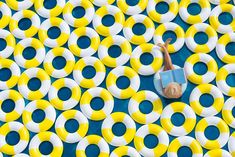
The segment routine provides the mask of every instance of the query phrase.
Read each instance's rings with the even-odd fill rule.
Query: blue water
[[[183,67],[185,60],[193,53],[189,51],[185,45],[180,51],[170,56],[175,59],[173,59],[173,63],[182,67]],[[141,85],[139,90],[150,90],[156,92],[153,85],[153,76],[144,77],[140,76],[141,81]],[[120,100],[115,98],[115,103],[114,107],[113,112],[123,112],[128,113],[128,100]],[[92,134],[96,134],[101,136],[101,127],[102,121],[97,122],[89,120],[89,126],[88,135]],[[64,151],[63,156],[67,156],[74,157],[77,143],[73,144],[68,144],[63,142],[64,147]],[[189,96],[191,92],[195,85],[189,82],[187,89],[182,98],[178,100],[189,104]],[[97,155],[100,151],[95,146],[91,146],[86,150],[88,157],[93,157]],[[189,26],[187,23],[183,22],[178,15],[172,22],[174,22],[178,24],[186,31]],[[148,137],[145,141],[146,145],[152,147],[156,145],[158,141],[153,137]],[[51,151],[52,147],[50,143],[44,143],[40,148],[45,154]],[[187,153],[187,157],[191,152],[187,147],[180,149],[178,156],[183,157]],[[219,67],[221,67],[225,64],[220,61],[216,55],[215,50],[213,50],[210,54],[217,62]],[[209,128],[208,130],[210,138],[214,138],[218,136],[218,132],[214,131],[213,128]],[[175,123],[180,123],[185,120],[182,116],[176,115],[172,121]],[[157,6],[157,10],[164,13],[168,7],[164,3]],[[200,11],[200,8],[192,4],[189,9],[191,13],[196,13]],[[70,131],[74,127],[78,127],[78,124],[75,124],[75,122],[69,122],[66,126]],[[163,103],[164,107],[172,102],[172,100],[161,98]],[[151,110],[151,105],[149,106],[146,101],[146,108],[142,107],[143,112],[149,112],[149,107]],[[47,0],[45,3],[48,9],[54,5],[54,0],[52,3]],[[17,135],[10,136],[8,140],[14,143],[14,140],[17,141]],[[229,21],[231,17],[228,15],[222,15],[225,23]],[[5,77],[10,74],[6,70],[0,73],[0,75]],[[108,16],[105,23],[108,25],[113,22]],[[148,60],[152,58],[147,56],[142,58],[143,62],[148,62]],[[168,33],[166,38],[169,37],[175,38],[174,33]],[[134,5],[137,1],[128,0],[128,3]],[[79,17],[82,16],[76,10],[73,14]],[[86,40],[81,40],[81,45],[85,44],[84,43],[89,45]],[[197,65],[196,69],[206,68],[202,65]],[[202,35],[200,40],[207,40],[207,37]],[[118,84],[125,85],[126,82],[120,80]],[[40,121],[41,117],[36,115],[34,118]],[[124,129],[126,128],[120,125],[116,129]],[[52,35],[57,35],[56,30],[54,28]],[[189,135],[190,136],[195,137],[193,130]],[[110,145],[110,152],[116,148]],[[105,81],[99,86],[106,87]],[[143,33],[139,30],[137,26],[135,32]],[[32,138],[36,133],[30,133],[30,138]],[[210,99],[205,96],[202,102]],[[112,68],[106,68],[107,74]],[[74,109],[80,110],[79,104]],[[171,142],[174,138],[173,136],[169,136]],[[159,120],[154,123],[161,125]],[[197,122],[202,118],[197,116]],[[55,131],[53,126],[49,131]],[[23,152],[28,154],[28,148]],[[35,85],[31,88],[37,88],[38,84]],[[62,111],[57,111],[57,117],[61,112]],[[137,129],[142,125],[136,124]],[[128,145],[134,146],[133,141]],[[216,116],[221,117],[221,112]],[[93,69],[87,69],[88,73]],[[142,14],[147,15],[145,10]],[[0,44],[0,50],[3,45],[5,44]],[[124,65],[130,66],[129,62]],[[41,18],[41,22],[46,19]],[[97,58],[97,53],[93,55]],[[227,149],[227,145],[222,148]],[[155,23],[156,27],[160,24]],[[133,49],[137,46],[132,45]],[[49,51],[50,49],[46,47],[46,50]],[[25,100],[26,104],[30,101]],[[22,122],[21,117],[18,121]],[[204,153],[208,150],[203,149]],[[92,24],[89,24],[89,27],[92,27]],[[77,61],[80,58],[75,57]],[[51,78],[53,83],[55,79]],[[102,102],[97,100],[99,102],[102,106]],[[235,130],[230,128],[231,132]],[[153,43],[153,39],[149,42]],[[63,47],[67,47],[66,43]],[[13,59],[13,55],[9,58]],[[94,75],[91,71],[90,75]],[[228,81],[232,83],[232,79]],[[215,84],[215,80],[211,83]],[[83,93],[86,89],[82,89]],[[33,6],[30,9],[34,10]],[[44,66],[40,65],[41,69]],[[72,75],[67,76],[72,78]],[[71,26],[71,33],[73,29]],[[119,34],[123,35],[121,31]],[[64,93],[66,97],[67,92]],[[48,100],[47,96],[44,98]],[[116,6],[116,3],[112,4]],[[126,16],[127,19],[130,16]],[[25,53],[27,57],[28,53]],[[13,88],[17,90],[17,87]],[[78,8],[77,10],[82,10]],[[61,19],[63,17],[60,15]],[[101,41],[103,38],[101,36]],[[167,155],[165,153],[164,157]],[[37,35],[34,36],[37,38]],[[214,5],[211,6],[214,7]],[[224,98],[227,99],[227,97]]]

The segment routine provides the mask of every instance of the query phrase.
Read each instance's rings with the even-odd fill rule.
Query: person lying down
[[[180,98],[182,95],[182,86],[179,84],[175,82],[173,82],[169,83],[164,89],[163,87],[163,94],[168,98]],[[168,51],[168,46],[172,39],[170,37],[169,40],[168,38],[164,44],[159,43],[157,44],[160,48],[161,46],[162,51],[164,54],[164,67],[163,71],[174,70],[175,68],[173,64],[172,65],[172,61]]]

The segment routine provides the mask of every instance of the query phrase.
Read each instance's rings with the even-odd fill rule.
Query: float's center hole
[[[81,49],[85,49],[89,47],[91,43],[91,41],[89,37],[85,36],[81,36],[77,41],[78,48],[79,46]]]
[[[234,87],[235,87],[235,73],[231,73],[233,74],[229,74],[226,79],[226,82],[229,86]]]
[[[140,111],[145,114],[150,114],[148,113],[152,112],[153,108],[153,104],[149,101],[147,100],[145,100],[141,102],[139,106]]]
[[[230,55],[235,56],[235,42],[231,42],[227,44],[226,47],[226,52]]]
[[[189,3],[188,9],[187,9],[189,14],[193,15],[197,15],[200,14],[201,10],[201,6],[197,3],[191,3],[190,5]]]
[[[69,133],[73,133],[77,131],[79,127],[79,124],[77,120],[73,119],[68,119],[70,120],[67,120],[65,124],[65,128]]]
[[[4,50],[6,48],[7,44],[6,40],[2,38],[0,38],[0,51]]]
[[[136,35],[140,35],[139,36],[144,34],[146,32],[146,28],[144,24],[140,23],[138,23],[134,24],[134,25],[132,29],[133,29],[133,33]]]
[[[90,79],[94,77],[96,75],[96,71],[94,67],[92,66],[87,66],[83,69],[82,74],[86,79]]]
[[[112,128],[112,133],[113,131],[114,135],[119,136],[123,136],[124,135],[126,131],[126,127],[123,123],[119,122],[118,122],[114,124]]]
[[[235,118],[235,107],[233,107],[232,112],[233,117]]]
[[[155,6],[156,13],[157,12],[161,14],[164,14],[168,12],[169,8],[169,7],[168,3],[164,2],[160,2],[156,4],[158,5]]]
[[[99,111],[100,110],[104,107],[104,100],[103,99],[99,97],[96,97],[92,99],[90,103],[92,109],[95,110]]]
[[[73,17],[78,18],[82,18],[85,14],[85,9],[83,7],[79,6],[75,7],[72,11],[72,13]]]
[[[208,70],[207,65],[206,64],[202,62],[199,62],[195,64],[193,68],[194,72],[199,75],[204,75]]]
[[[30,90],[34,91],[38,90],[41,86],[41,82],[40,79],[36,78],[31,78],[28,83],[28,86]]]
[[[2,68],[1,70],[0,68],[0,81],[6,81],[10,79],[12,75],[12,73],[10,69],[6,68]]]
[[[140,62],[144,65],[150,65],[153,61],[154,58],[152,54],[150,53],[146,53],[148,52],[144,53],[140,56]]]
[[[86,155],[86,157],[98,157],[100,153],[100,150],[98,146],[94,144],[89,144],[91,145],[88,145],[85,151]]]
[[[159,143],[158,139],[155,135],[151,134],[147,135],[144,139],[144,144],[147,148],[151,149],[155,148],[158,144]]]
[[[3,101],[1,107],[3,111],[3,112],[8,113],[12,112],[14,110],[15,106],[15,102],[14,101],[10,99],[7,99]]]
[[[29,60],[33,59],[36,55],[36,51],[35,48],[31,47],[26,47],[23,51],[23,57],[28,60]]]
[[[208,35],[204,32],[197,32],[194,37],[195,42],[198,44],[202,45],[207,43],[208,41]]]
[[[66,65],[66,59],[62,56],[58,56],[54,58],[52,62],[52,64],[54,68],[59,70],[64,68]]]
[[[138,4],[139,2],[139,0],[126,0],[126,3],[130,6],[134,6]]]
[[[117,80],[116,84],[117,82],[117,87],[121,89],[125,89],[129,87],[130,85],[130,79],[128,77],[124,76],[120,76]]]
[[[58,38],[60,36],[61,32],[60,28],[56,27],[58,26],[54,26],[48,29],[48,33],[47,33],[49,38],[54,39]]]
[[[104,26],[109,27],[113,25],[115,21],[115,18],[111,15],[105,15],[102,19],[102,23]]]
[[[63,88],[59,89],[58,94],[59,99],[63,100],[61,101],[65,101],[69,99],[70,99],[70,98],[72,94],[71,88],[70,90],[68,87],[61,87]]]
[[[220,134],[219,129],[217,127],[213,126],[208,126],[205,130],[205,134],[206,138],[210,140],[214,140],[218,138]]]
[[[214,103],[214,99],[212,95],[208,94],[204,94],[200,96],[200,100],[199,100],[202,106],[205,107],[209,107]]]
[[[232,17],[231,13],[227,12],[224,12],[220,14],[219,17],[219,22],[223,24],[224,25],[229,25],[233,20],[233,15]]]
[[[32,24],[31,20],[28,18],[22,18],[19,22],[18,27],[22,30],[26,30],[30,28]]]
[[[178,126],[182,126],[184,124],[185,120],[185,116],[181,113],[174,113],[171,118],[171,121],[173,125]]]
[[[165,42],[168,38],[172,38],[171,42],[169,43],[172,44],[176,41],[177,37],[175,32],[171,31],[166,31],[163,35],[163,39]]]
[[[46,141],[42,142],[39,146],[39,151],[44,155],[48,155],[52,152],[53,148],[53,147],[52,143],[48,141]]]
[[[36,123],[41,123],[45,118],[45,112],[41,109],[37,109],[33,112],[32,116],[32,120]]]
[[[8,133],[6,137],[6,140],[7,144],[11,145],[12,146],[16,145],[20,140],[20,138],[19,133],[15,131],[12,131]]]
[[[1,19],[3,15],[2,11],[0,11],[0,19]]]
[[[113,57],[111,58],[116,58],[120,56],[122,52],[121,48],[119,48],[121,47],[117,45],[113,45],[109,47],[108,52],[109,56]]]
[[[185,156],[189,157],[192,157],[193,153],[192,155],[192,151],[189,147],[185,146],[183,146],[180,148],[179,149],[177,153],[178,157],[187,157]]]
[[[44,4],[43,4],[46,9],[50,9],[54,8],[57,4],[57,1],[55,0],[44,0]]]

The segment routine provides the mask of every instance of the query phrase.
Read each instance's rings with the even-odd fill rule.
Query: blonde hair
[[[180,98],[182,95],[182,90],[181,85],[177,84],[179,83],[173,82],[171,83],[165,88],[163,90],[164,95],[168,98]]]

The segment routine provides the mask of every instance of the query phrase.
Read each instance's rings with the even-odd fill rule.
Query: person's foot
[[[168,50],[168,46],[169,44],[172,40],[172,38],[168,38],[164,44],[160,43],[157,44],[157,46],[161,47],[164,53],[167,53],[165,52],[169,53]]]

